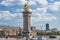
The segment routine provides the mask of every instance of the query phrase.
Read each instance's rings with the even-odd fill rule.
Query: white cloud
[[[38,12],[36,16],[38,17],[34,17],[33,15],[32,20],[32,22],[36,22],[43,21],[52,21],[58,19],[54,16],[49,14],[50,15],[46,14],[40,14]]]
[[[47,7],[42,7],[44,8],[37,8],[34,10],[30,9],[30,10],[32,13],[32,22],[37,22],[42,21],[51,21],[56,20],[56,17],[51,14],[46,13],[47,11]],[[2,11],[2,14],[0,14],[1,17],[0,18],[9,19],[16,18],[14,17],[19,16],[20,18],[24,17],[22,15],[22,13],[16,13],[12,14],[8,11]],[[18,9],[15,11],[19,12],[24,10],[23,9]],[[36,20],[37,21],[35,21],[35,20]]]
[[[47,11],[47,7],[40,8],[38,7],[34,10],[29,9],[34,13],[46,13]]]
[[[60,9],[59,10],[60,4],[60,2],[57,2],[53,3],[53,4],[49,6],[50,10],[57,11],[59,11]]]
[[[60,28],[60,25],[58,25],[59,26]]]
[[[28,2],[25,0],[5,0],[0,3],[1,4],[2,4],[6,6],[13,5],[18,4],[16,5],[21,5],[25,3],[26,2]],[[29,0],[29,2],[28,0],[29,5],[33,5],[37,4],[36,2],[40,3],[38,4],[46,5],[48,4],[47,0]]]
[[[6,6],[10,5],[15,1],[13,0],[5,0],[0,3],[1,4],[2,4]]]
[[[15,13],[16,11],[18,13],[19,12],[23,12],[25,10],[23,9],[16,9]]]
[[[37,8],[36,12],[37,11],[38,12],[39,10],[40,13],[44,12],[42,13],[46,13],[47,7],[42,7],[44,8]]]
[[[52,21],[58,19],[56,17],[51,14],[45,12],[47,11],[46,8],[38,8],[34,10],[32,10],[32,20],[31,18],[32,22],[46,21]]]
[[[36,5],[36,2],[32,0],[31,0],[27,2],[30,4],[28,5]]]
[[[47,5],[48,4],[47,0],[34,0],[40,4]]]
[[[0,13],[0,15],[0,20],[2,17]]]
[[[8,11],[1,11],[0,14],[0,20],[2,18],[7,20],[10,19],[14,18],[18,15],[15,13],[16,14],[12,14]]]
[[[0,3],[1,4],[7,6],[12,5],[16,5],[14,4],[21,5],[23,4],[27,1],[24,0],[5,0]]]
[[[17,19],[15,22],[20,26],[23,22],[23,20],[21,19]],[[21,23],[21,24],[20,25],[20,23]]]

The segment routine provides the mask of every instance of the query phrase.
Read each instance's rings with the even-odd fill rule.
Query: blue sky
[[[42,28],[43,29],[45,29],[45,24],[47,23],[51,24],[50,25],[51,30],[53,28],[57,28],[59,31],[60,27],[60,0],[0,0],[0,25],[7,25],[14,26],[18,26],[22,27],[23,25],[23,19],[22,12],[24,9],[23,10],[24,7],[23,6],[25,2],[28,2],[31,13],[32,11],[31,20],[31,26],[35,26],[36,28],[41,29],[41,26]],[[44,26],[42,27],[42,24]]]

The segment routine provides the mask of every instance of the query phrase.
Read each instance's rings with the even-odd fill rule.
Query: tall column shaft
[[[30,29],[31,25],[30,22],[31,12],[23,12],[23,29],[24,35],[29,37],[30,32],[31,30]]]

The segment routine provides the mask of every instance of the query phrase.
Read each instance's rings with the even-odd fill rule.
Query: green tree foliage
[[[5,35],[4,31],[0,31],[0,36],[4,36]]]
[[[36,33],[38,34],[36,35],[60,35],[60,31],[53,31],[49,32],[43,31],[42,32],[40,31]]]

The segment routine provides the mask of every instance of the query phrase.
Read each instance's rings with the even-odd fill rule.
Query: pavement
[[[25,38],[21,39],[23,38],[0,38],[0,40],[27,40]]]

